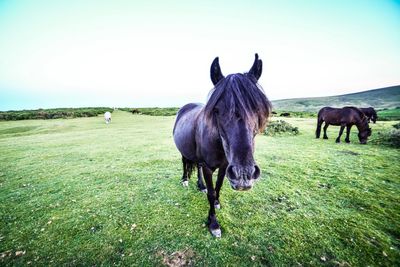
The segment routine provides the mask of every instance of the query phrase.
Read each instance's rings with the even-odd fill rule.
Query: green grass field
[[[256,159],[262,171],[262,178],[250,192],[234,192],[226,182],[221,193],[221,210],[216,212],[222,228],[222,239],[213,238],[205,225],[208,209],[207,196],[196,190],[193,180],[187,190],[181,186],[181,160],[172,140],[173,117],[160,117],[136,115],[116,110],[111,124],[105,125],[102,116],[89,118],[17,121],[1,121],[0,127],[0,266],[30,266],[181,266],[185,265],[208,266],[313,266],[317,265],[338,266],[400,266],[400,154],[398,149],[375,144],[359,145],[354,128],[350,144],[334,142],[339,129],[331,126],[328,130],[329,140],[314,139],[315,118],[283,118],[300,129],[300,135],[274,137],[258,136],[256,140]],[[372,126],[374,139],[378,130],[389,129],[394,122],[379,122]]]

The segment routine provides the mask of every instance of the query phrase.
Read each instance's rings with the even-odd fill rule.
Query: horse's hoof
[[[201,189],[201,192],[207,194],[208,193],[207,189]]]
[[[214,229],[210,230],[212,235],[217,238],[220,238],[221,236],[221,229],[217,228],[219,229]]]
[[[221,208],[219,203],[214,205],[215,209],[220,209]]]
[[[182,184],[184,187],[188,187],[189,185],[188,181],[183,181]]]

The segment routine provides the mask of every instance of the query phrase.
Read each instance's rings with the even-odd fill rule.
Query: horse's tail
[[[318,114],[317,124],[316,133],[316,138],[320,138],[321,128],[323,121],[321,111],[323,110],[320,110]]]
[[[186,178],[190,178],[195,169],[197,165],[197,164],[184,157],[182,157],[182,160],[184,169],[184,173],[186,173]]]
[[[187,170],[188,178],[192,178],[191,177],[197,165],[193,162],[188,162],[187,165]]]

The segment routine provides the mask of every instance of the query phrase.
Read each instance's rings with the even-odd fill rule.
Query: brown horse
[[[359,131],[358,137],[361,144],[366,144],[368,138],[371,134],[371,130],[369,127],[367,118],[361,110],[355,107],[334,108],[330,107],[323,107],[318,113],[318,117],[316,133],[316,138],[320,138],[321,127],[323,122],[325,122],[324,129],[324,134],[323,138],[328,139],[326,132],[329,125],[341,126],[336,142],[339,143],[340,139],[345,127],[347,128],[345,143],[351,143],[349,138],[351,127],[355,124]]]

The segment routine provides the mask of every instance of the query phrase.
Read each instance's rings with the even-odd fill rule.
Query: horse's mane
[[[369,107],[365,109],[368,110],[368,111],[370,115],[374,115],[377,116],[377,114],[374,108],[373,107]]]
[[[264,129],[271,111],[272,105],[264,93],[263,90],[253,75],[247,73],[243,74],[232,74],[223,79],[216,84],[215,88],[212,89],[209,94],[209,98],[204,108],[204,112],[206,120],[211,121],[213,118],[214,110],[217,104],[222,100],[228,112],[227,119],[228,120],[234,116],[238,116],[247,121],[253,119],[257,119],[257,125],[260,130]]]
[[[368,128],[368,119],[364,112],[359,109],[359,108],[352,106],[348,106],[344,108],[350,108],[354,110],[356,112],[357,112],[361,119],[361,123]]]

